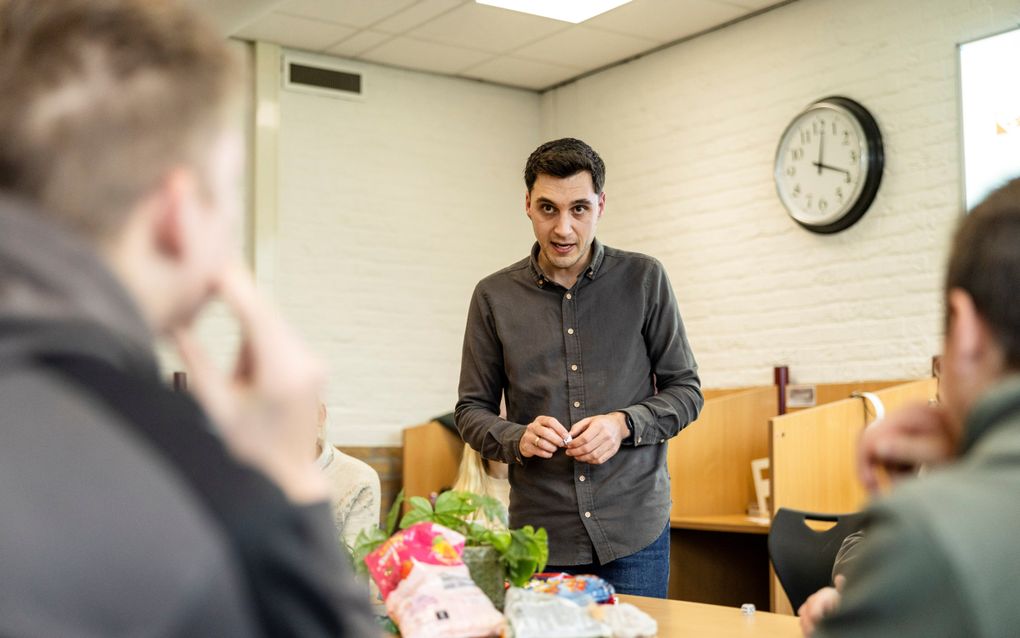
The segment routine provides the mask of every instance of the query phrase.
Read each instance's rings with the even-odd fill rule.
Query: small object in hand
[[[755,614],[756,610],[755,604],[747,603],[741,606],[741,613],[745,615],[751,615]]]
[[[568,433],[566,437],[564,438],[563,439],[563,445],[566,446],[573,440],[573,436]]]

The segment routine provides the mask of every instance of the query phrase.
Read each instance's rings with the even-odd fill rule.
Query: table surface
[[[665,638],[701,637],[712,638],[799,638],[801,634],[797,617],[760,611],[745,616],[738,608],[628,595],[618,595],[620,602],[630,603],[652,616],[658,622],[658,636]]]
[[[742,514],[732,515],[712,515],[694,516],[690,515],[671,517],[671,527],[675,529],[691,529],[713,531],[760,534],[768,534],[771,525],[768,519],[753,518]]]

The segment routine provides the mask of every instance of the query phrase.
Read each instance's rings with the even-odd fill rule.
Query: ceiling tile
[[[671,42],[706,30],[744,15],[748,11],[732,5],[708,0],[636,0],[587,21],[583,25],[655,40],[660,43]]]
[[[438,42],[455,43],[459,46],[496,53],[506,52],[569,27],[567,23],[470,2],[407,33],[413,37]]]
[[[271,13],[242,28],[236,35],[241,38],[273,42],[285,46],[315,51],[320,51],[333,44],[350,36],[355,32],[354,28],[335,24],[276,13]]]
[[[501,56],[472,67],[462,72],[464,76],[535,90],[539,90],[569,79],[579,74],[581,70],[574,68],[505,56]]]
[[[473,0],[421,0],[408,8],[374,25],[374,29],[390,33],[401,34],[426,22],[466,2],[473,2]]]
[[[286,0],[275,9],[278,12],[364,28],[390,16],[414,4],[414,0]]]
[[[418,40],[401,35],[369,51],[360,57],[365,60],[413,69],[454,74],[466,68],[477,64],[491,57],[489,54],[468,49]]]
[[[370,30],[364,30],[358,32],[341,42],[325,50],[326,53],[347,57],[356,57],[367,51],[392,38],[391,34],[378,32]]]
[[[648,50],[658,45],[657,41],[599,30],[578,25],[512,52],[514,56],[549,63],[579,67],[585,70],[591,70]]]

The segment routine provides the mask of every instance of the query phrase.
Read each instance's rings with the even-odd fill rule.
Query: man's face
[[[526,212],[532,223],[535,236],[540,246],[539,263],[548,276],[555,277],[558,273],[576,277],[590,262],[590,248],[595,236],[596,227],[604,211],[605,193],[595,193],[590,172],[583,171],[566,178],[560,178],[540,173],[526,197]]]
[[[223,132],[209,150],[209,156],[200,175],[196,175],[196,187],[189,201],[193,214],[189,216],[193,223],[189,225],[187,259],[185,265],[191,283],[189,297],[181,302],[181,321],[188,322],[195,317],[212,295],[215,281],[236,255],[236,232],[242,208],[241,179],[243,145],[239,131],[232,129]]]

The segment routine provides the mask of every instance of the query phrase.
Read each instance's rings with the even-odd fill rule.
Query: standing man
[[[513,526],[528,524],[547,528],[550,541],[549,569],[601,575],[623,593],[665,597],[668,583],[670,489],[666,463],[666,442],[697,417],[703,403],[696,363],[688,343],[671,286],[662,265],[653,258],[606,247],[594,237],[605,206],[605,166],[597,153],[581,140],[566,138],[545,143],[533,152],[525,164],[525,209],[537,239],[530,256],[482,280],[475,289],[468,314],[456,415],[457,426],[464,439],[485,458],[508,462],[511,487],[510,519]],[[506,397],[507,419],[498,417],[501,395]]]
[[[378,636],[365,591],[351,581],[333,529],[325,480],[308,452],[315,428],[315,400],[323,378],[321,366],[259,294],[230,251],[241,200],[238,188],[243,152],[239,127],[233,122],[241,75],[222,38],[178,3],[158,0],[0,0],[0,636],[307,637]],[[221,299],[238,320],[242,343],[234,374],[228,378],[214,369],[188,331],[196,315],[213,297]],[[161,380],[153,347],[155,336],[174,336],[191,372],[195,398],[171,392]]]

